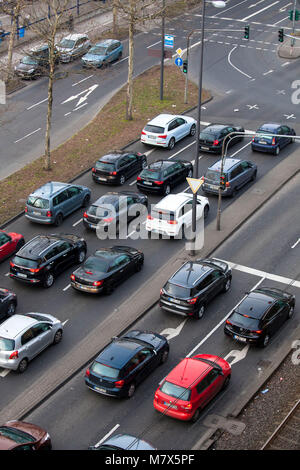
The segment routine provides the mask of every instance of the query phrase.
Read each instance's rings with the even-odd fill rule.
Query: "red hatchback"
[[[23,235],[13,232],[11,232],[7,233],[1,230],[0,231],[0,262],[11,255],[17,251],[24,245],[25,241]]]
[[[217,356],[202,354],[187,358],[185,358],[169,373],[156,391],[153,404],[156,410],[171,417],[186,421],[190,421],[194,422],[199,418],[201,410],[214,398],[217,393],[228,385],[231,374],[231,368],[228,362]]]

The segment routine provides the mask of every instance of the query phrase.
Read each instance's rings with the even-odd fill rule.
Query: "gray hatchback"
[[[27,200],[25,210],[25,215],[30,221],[46,224],[52,224],[59,226],[62,222],[64,218],[77,209],[81,207],[86,207],[89,203],[91,194],[91,190],[85,186],[56,182],[48,182],[30,195]]]
[[[222,196],[235,196],[238,190],[247,183],[255,180],[257,173],[257,168],[256,164],[250,161],[246,161],[232,158],[226,158],[223,168],[223,174],[225,187],[222,192]],[[203,176],[204,182],[201,187],[205,193],[218,194],[219,190],[221,173],[221,159],[209,167],[204,177]]]

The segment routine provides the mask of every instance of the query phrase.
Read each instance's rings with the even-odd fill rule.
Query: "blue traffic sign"
[[[180,67],[181,66],[183,65],[183,60],[179,57],[178,56],[175,60],[175,64]]]
[[[174,48],[174,36],[165,34],[164,41],[164,47]]]

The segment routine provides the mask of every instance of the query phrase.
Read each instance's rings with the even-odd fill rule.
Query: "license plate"
[[[37,211],[33,211],[32,214],[35,215],[41,215],[41,213]]]
[[[95,386],[94,389],[101,393],[106,393],[106,390]]]
[[[168,297],[168,300],[177,304],[180,304],[180,301],[179,300]]]
[[[208,184],[209,188],[217,190],[218,189],[220,188],[216,185],[209,185]]]
[[[200,146],[201,149],[205,150],[209,150],[209,147],[204,146]]]
[[[246,338],[241,337],[237,335],[234,335],[234,339],[235,339],[242,342],[246,342],[247,341]]]
[[[108,179],[103,177],[98,177],[98,180],[105,181]]]
[[[163,402],[165,403],[163,404],[169,408],[177,409],[177,406],[175,405],[170,404],[166,402]]]
[[[150,139],[156,139],[156,136],[147,135],[149,136],[146,136]]]
[[[27,275],[22,273],[17,273],[17,275],[18,277],[27,278]]]
[[[267,142],[262,140],[260,140],[259,143],[262,144],[267,144]]]
[[[152,182],[144,181],[143,183],[146,185],[151,185],[152,187]]]

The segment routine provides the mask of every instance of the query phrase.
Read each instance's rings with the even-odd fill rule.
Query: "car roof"
[[[190,201],[190,197],[184,193],[181,193],[177,194],[170,194],[165,197],[155,205],[154,209],[171,210],[175,210],[179,207],[186,202]]]
[[[147,170],[151,169],[150,170],[154,169],[160,171],[173,165],[177,162],[175,161],[165,160],[161,159],[163,160],[156,160],[156,161],[149,164],[145,169]]]
[[[102,156],[98,159],[98,161],[113,162],[117,160],[121,157],[128,154],[128,152],[117,151],[106,155]]]
[[[237,312],[243,315],[247,315],[252,318],[260,319],[265,313],[278,299],[268,293],[263,292],[258,290],[256,292],[255,290],[250,292],[247,296],[239,305],[235,310]]]
[[[70,34],[64,37],[63,39],[76,40],[82,38],[88,38],[87,34],[77,33],[73,33],[71,34]]]
[[[15,314],[6,320],[0,325],[0,336],[11,339],[13,339],[18,336],[21,332],[30,327],[38,323],[38,321],[32,317],[19,314]]]
[[[175,272],[168,282],[185,287],[191,288],[200,278],[204,277],[214,269],[214,267],[205,264],[200,261],[188,261],[182,265],[176,273]]]
[[[55,194],[63,189],[65,189],[71,186],[70,184],[61,182],[54,182],[50,181],[34,191],[34,192],[29,195],[32,196],[41,197],[45,198],[49,197]]]
[[[209,129],[209,130],[220,131],[225,128],[229,126],[233,126],[229,124],[211,123],[200,132],[203,132]]]
[[[105,39],[101,41],[96,43],[94,46],[102,46],[107,47],[111,45],[112,44],[118,43],[121,41],[114,39]]]
[[[223,171],[225,172],[229,171],[232,167],[241,162],[242,162],[242,160],[233,158],[226,158],[223,167]],[[209,170],[220,171],[221,171],[221,168],[222,160],[217,160],[213,165],[208,168]]]
[[[36,260],[40,258],[41,253],[49,248],[63,238],[61,237],[57,237],[54,235],[38,235],[28,242],[18,251],[17,255],[26,258]]]
[[[280,126],[281,128],[281,125],[277,123],[266,123],[262,125],[261,125],[258,130],[267,130],[272,131],[277,130]]]
[[[160,114],[148,122],[147,123],[146,125],[150,124],[152,125],[165,126],[171,121],[175,118],[179,117],[183,117],[182,116],[169,114]]]
[[[96,361],[101,363],[115,368],[120,369],[140,350],[146,346],[127,338],[126,339],[118,338],[111,343],[100,353],[96,359]]]
[[[167,375],[165,380],[172,383],[185,388],[189,388],[192,384],[197,383],[199,378],[207,375],[207,374],[213,367],[208,364],[196,359],[192,358],[185,358]]]

